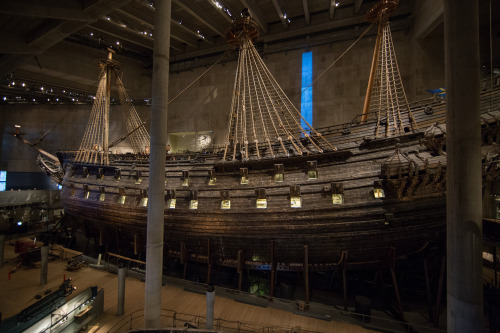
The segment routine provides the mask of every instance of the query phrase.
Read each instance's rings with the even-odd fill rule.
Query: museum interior
[[[305,332],[500,332],[500,37],[500,1],[491,0],[62,0],[4,0],[0,7],[0,298],[0,332]]]

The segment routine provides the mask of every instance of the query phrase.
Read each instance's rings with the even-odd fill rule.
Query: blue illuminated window
[[[6,189],[6,185],[7,171],[0,171],[0,191],[5,191]]]
[[[312,53],[313,52],[305,52],[302,56],[302,85],[301,92],[303,92],[301,96],[301,114],[304,119],[301,120],[301,125],[304,129],[309,130],[309,126],[304,122],[307,121],[312,127],[312,112],[313,102],[312,85],[313,78]],[[308,89],[305,91],[303,90]]]

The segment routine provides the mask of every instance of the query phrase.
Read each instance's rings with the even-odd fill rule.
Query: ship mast
[[[92,163],[104,165],[109,165],[109,150],[111,145],[109,143],[109,127],[110,113],[111,91],[111,78],[114,73],[122,112],[129,134],[127,135],[134,153],[145,152],[147,153],[150,140],[149,135],[144,125],[132,104],[131,100],[124,87],[118,71],[120,70],[120,64],[112,58],[114,51],[110,50],[107,59],[100,60],[99,64],[101,68],[99,83],[94,102],[86,129],[79,149],[75,158],[76,162]]]
[[[108,148],[109,142],[109,113],[110,109],[111,89],[111,76],[112,66],[113,62],[112,55],[115,51],[109,50],[108,56],[108,60],[105,67],[106,69],[106,93],[104,98],[105,102],[104,115],[103,128],[104,134],[103,147],[103,151],[102,164],[109,165],[109,146]]]
[[[394,47],[388,17],[390,12],[394,11],[398,7],[399,0],[381,0],[367,12],[367,21],[374,23],[378,23],[378,30],[373,57],[369,80],[361,121],[366,122],[368,118],[368,114],[372,112],[376,114],[376,129],[374,135],[376,137],[382,136],[387,137],[397,134],[401,134],[410,131],[414,131],[418,127],[412,115],[405,91],[403,85]],[[406,113],[408,118],[406,120],[401,116]]]
[[[240,18],[234,21],[226,36],[228,43],[239,47],[239,53],[234,86],[223,160],[241,160],[260,159],[264,157],[272,157],[298,155],[336,150],[333,146],[316,131],[302,116],[285,94],[263,61],[255,48],[253,42],[259,35],[258,25],[251,18],[247,10],[243,10]],[[305,123],[305,127],[301,127],[301,120]]]

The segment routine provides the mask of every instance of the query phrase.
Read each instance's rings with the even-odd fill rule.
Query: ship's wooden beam
[[[212,262],[212,251],[211,246],[212,248],[212,243],[210,239],[207,239],[207,264],[208,268],[207,277],[207,284],[211,282],[211,278]]]
[[[304,280],[305,290],[306,306],[308,306],[310,302],[309,283],[309,270],[308,251],[308,245],[304,245],[304,274]]]
[[[275,252],[275,244],[274,240],[271,240],[271,269],[270,288],[270,297],[274,297],[274,291],[276,276],[276,271]]]
[[[243,252],[242,250],[238,250],[237,259],[237,271],[239,275],[238,287],[238,291],[241,291],[242,285],[242,281],[244,265],[244,257]]]

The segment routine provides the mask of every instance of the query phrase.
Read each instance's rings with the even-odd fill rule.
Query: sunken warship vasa
[[[252,44],[258,35],[258,27],[247,14],[233,23],[227,34],[228,42],[240,48],[225,146],[218,151],[183,154],[167,154],[165,165],[165,254],[182,262],[195,261],[241,269],[286,270],[330,270],[337,266],[366,267],[389,257],[395,258],[418,252],[430,244],[444,242],[446,219],[446,103],[437,98],[410,104],[405,95],[392,42],[388,14],[397,4],[396,0],[379,2],[368,13],[368,20],[379,26],[364,113],[349,123],[316,130],[301,117],[300,113],[283,92]],[[76,152],[58,152],[61,174],[52,163],[41,164],[47,172],[56,176],[63,186],[61,197],[67,219],[89,236],[119,248],[132,247],[139,255],[146,241],[148,189],[148,157],[149,135],[134,109],[118,75],[119,64],[110,57],[101,63],[101,80],[81,146]],[[498,146],[500,87],[496,85],[481,92],[483,177],[496,177],[499,150]],[[115,76],[129,131],[127,137],[136,154],[112,154],[108,140],[110,77]]]

